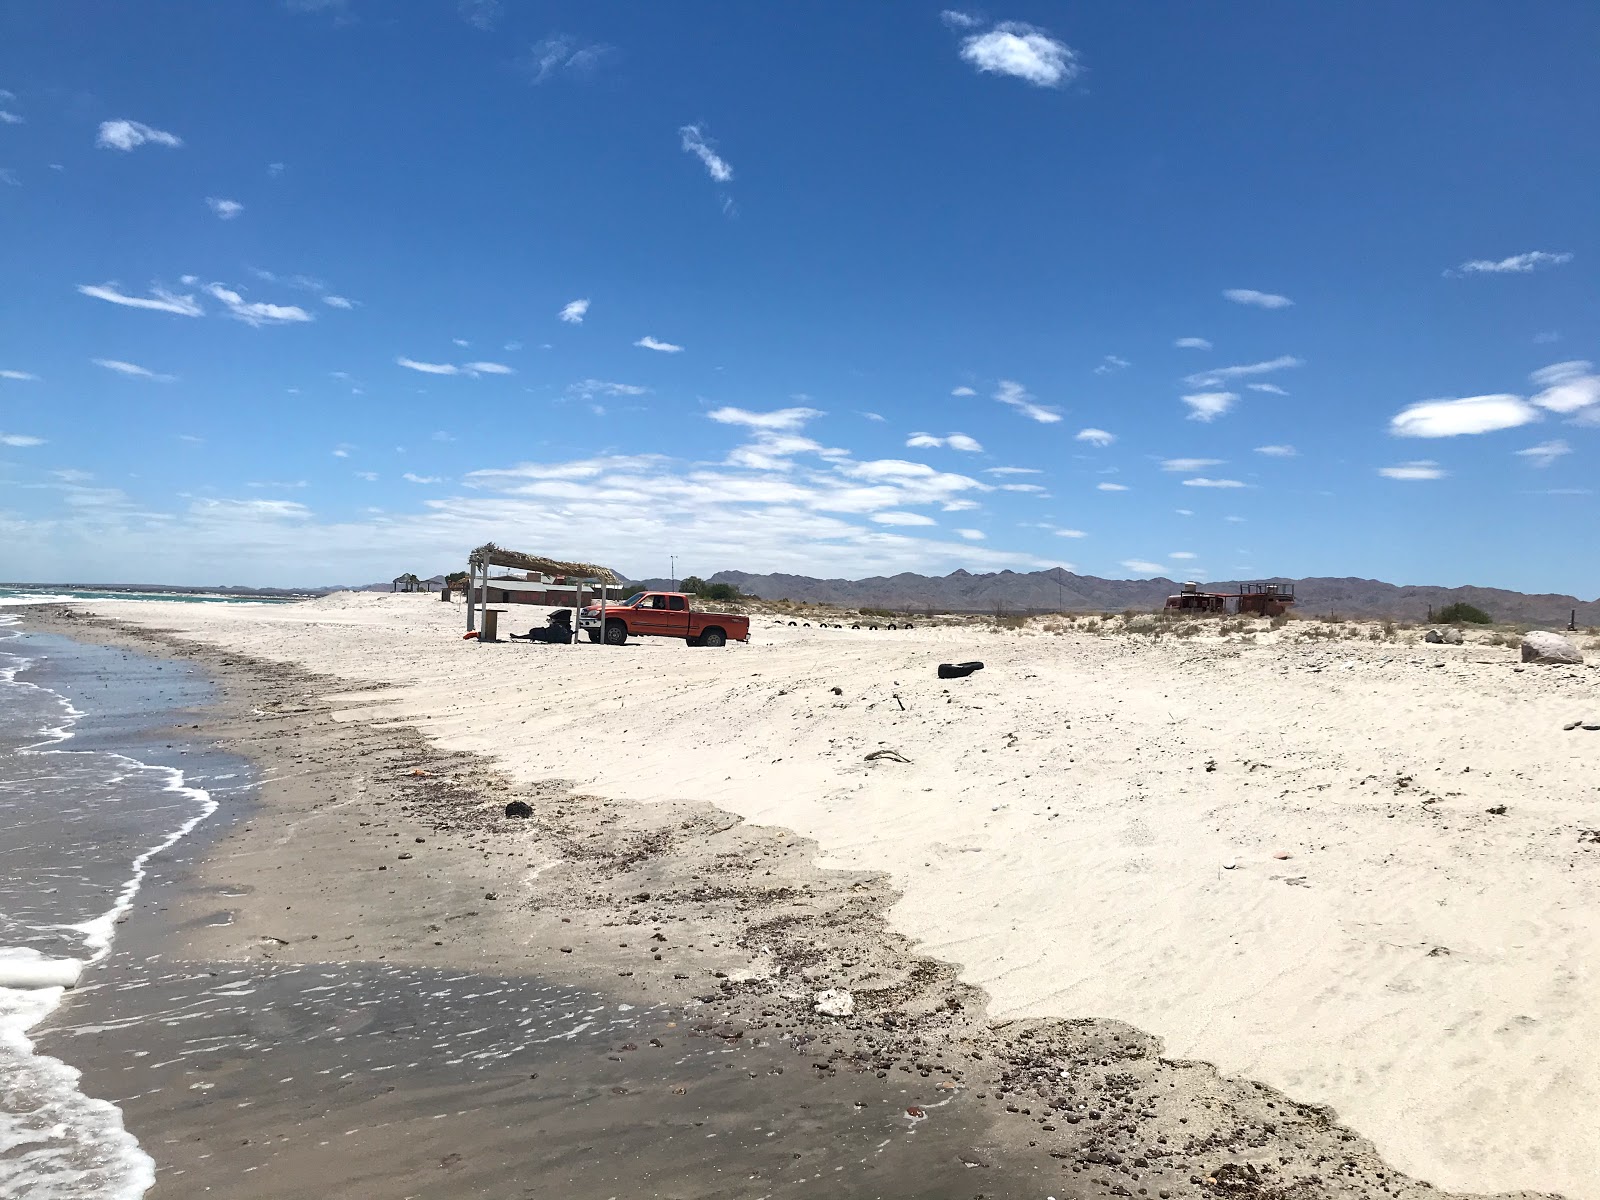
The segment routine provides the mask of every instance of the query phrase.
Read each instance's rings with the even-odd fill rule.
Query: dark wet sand
[[[154,1196],[716,1196],[1427,1196],[1436,1190],[1392,1171],[1330,1112],[1197,1063],[1163,1059],[1157,1039],[1113,1020],[993,1023],[954,966],[921,957],[882,918],[896,895],[880,875],[817,870],[810,842],[694,802],[643,806],[572,794],[558,782],[517,788],[484,760],[437,752],[404,723],[337,722],[329,696],[366,689],[137,630],[40,611],[26,617],[76,636],[196,659],[218,678],[225,698],[206,712],[200,733],[257,764],[264,779],[259,799],[225,806],[211,829],[160,865],[120,935],[107,985],[83,989],[39,1038],[41,1048],[85,1069],[85,1090],[116,1099],[160,1171]],[[848,988],[858,1010],[843,1020],[812,1011],[816,991]],[[509,799],[530,804],[530,820],[503,816]]]

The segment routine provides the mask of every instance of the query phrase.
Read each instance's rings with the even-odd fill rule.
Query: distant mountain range
[[[721,570],[708,581],[734,583],[745,593],[772,600],[784,599],[915,612],[1025,612],[1153,610],[1181,586],[1171,579],[1113,580],[1053,569],[1028,573],[1006,571],[976,575],[961,569],[943,577],[906,573],[855,580]],[[1461,600],[1474,605],[1498,621],[1565,625],[1574,609],[1580,627],[1600,625],[1600,600],[1584,601],[1568,595],[1530,594],[1488,587],[1399,586],[1370,579],[1317,577],[1290,580],[1279,578],[1267,581],[1295,584],[1298,612],[1306,616],[1333,614],[1349,617],[1390,617],[1423,621],[1430,611]],[[1237,591],[1236,582],[1206,582],[1203,590],[1222,592]],[[671,580],[641,580],[642,586],[670,588]]]

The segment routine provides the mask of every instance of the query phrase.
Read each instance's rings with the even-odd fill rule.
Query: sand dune
[[[1578,716],[1600,720],[1600,674],[1584,669],[1514,668],[1514,650],[1352,642],[1294,645],[1015,633],[967,626],[879,632],[791,628],[758,618],[752,645],[702,651],[655,639],[621,648],[464,643],[461,610],[431,597],[341,594],[301,605],[257,606],[95,602],[92,611],[391,689],[345,696],[348,717],[415,722],[446,747],[492,753],[520,778],[571,778],[598,792],[646,801],[690,795],[818,839],[830,863],[889,871],[903,893],[894,921],[991,993],[995,1016],[1115,1016],[1164,1037],[1171,1056],[1201,1058],[1335,1109],[1400,1168],[1447,1188],[1480,1191],[1528,1188],[1600,1196],[1600,854],[1579,832],[1600,825],[1600,734],[1561,729]],[[989,666],[967,680],[937,680],[935,663],[977,657]],[[912,761],[864,761],[867,752],[888,746]]]

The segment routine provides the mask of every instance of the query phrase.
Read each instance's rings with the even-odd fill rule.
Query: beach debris
[[[1441,945],[1436,945],[1428,951],[1428,957],[1448,957],[1453,953],[1448,947]]]
[[[1580,828],[1578,831],[1578,840],[1580,844],[1600,844],[1600,829],[1586,829]]]
[[[514,800],[506,805],[504,810],[506,818],[519,818],[526,819],[532,816],[532,807],[522,800]]]
[[[1218,768],[1218,764],[1214,757],[1205,761],[1204,768],[1207,773],[1214,773]]]
[[[1281,860],[1287,860],[1292,856],[1287,852],[1280,851],[1273,854],[1274,859]]]
[[[855,1012],[855,1001],[853,995],[846,989],[828,989],[816,994],[813,1007],[818,1014],[843,1018],[853,1016]]]
[[[1580,728],[1584,723],[1580,720],[1576,720],[1563,725],[1563,731],[1571,731]]]
[[[920,1106],[912,1105],[905,1109],[905,1115],[913,1120],[921,1120],[926,1118],[927,1114],[926,1110]]]
[[[984,669],[984,664],[979,661],[971,661],[956,664],[942,663],[937,666],[937,676],[942,679],[964,678],[976,671]]]
[[[1234,870],[1237,865],[1236,860],[1231,858],[1224,861],[1222,865],[1223,869],[1228,870]]]
[[[484,894],[484,899],[492,901],[498,899],[498,893],[491,891]]]
[[[1463,644],[1464,638],[1461,630],[1454,628],[1436,628],[1428,629],[1424,636],[1424,642],[1431,644],[1446,644],[1459,645]]]
[[[842,696],[842,688],[835,686],[830,689],[832,694],[838,696]]]
[[[1505,815],[1507,811],[1507,805],[1501,804],[1490,807],[1485,811],[1490,815]]]
[[[398,855],[398,859],[403,860],[408,860],[413,858],[413,854],[410,852],[403,852]]]
[[[1600,731],[1600,722],[1586,720],[1581,724],[1581,728],[1586,731]]]
[[[77,959],[59,959],[40,956],[0,958],[0,987],[22,989],[75,988],[85,964]]]
[[[1556,633],[1545,631],[1531,631],[1524,636],[1521,643],[1521,661],[1546,664],[1569,665],[1582,665],[1584,661],[1582,654],[1569,639]]]
[[[865,757],[865,761],[874,761],[882,759],[909,764],[913,761],[896,750],[885,748],[868,753]]]

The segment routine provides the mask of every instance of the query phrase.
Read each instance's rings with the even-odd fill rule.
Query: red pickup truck
[[[691,647],[723,647],[728,640],[747,641],[749,636],[749,619],[741,615],[704,613],[693,611],[688,594],[669,592],[640,592],[618,604],[606,606],[603,617],[599,602],[590,604],[579,616],[579,624],[591,641],[622,646],[630,636],[657,636],[681,638]]]

